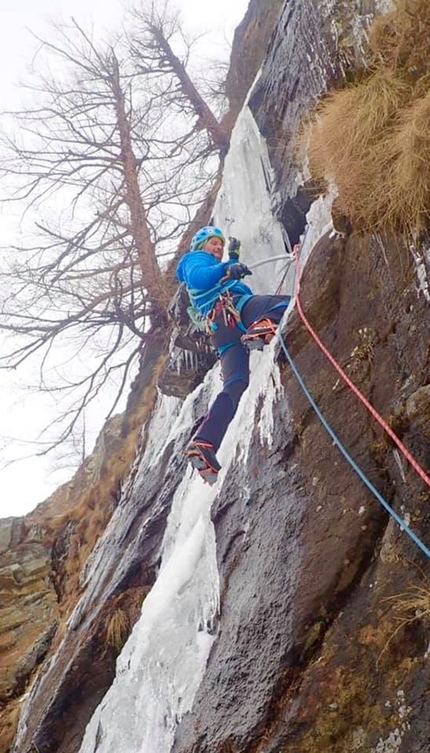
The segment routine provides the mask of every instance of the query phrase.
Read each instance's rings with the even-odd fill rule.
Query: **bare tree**
[[[187,75],[186,62],[173,53],[171,34],[182,34],[176,17],[142,14],[142,37],[127,35],[108,46],[97,45],[79,25],[57,26],[55,41],[40,40],[40,52],[56,70],[38,74],[28,87],[37,104],[7,115],[20,126],[18,136],[3,135],[2,184],[8,183],[8,196],[2,199],[23,206],[22,226],[30,242],[7,249],[9,262],[1,268],[0,330],[7,337],[0,363],[4,368],[15,368],[24,362],[38,363],[38,387],[70,395],[70,402],[59,420],[62,427],[56,443],[66,440],[77,424],[88,403],[115,377],[119,385],[112,411],[124,387],[130,370],[154,327],[164,320],[166,306],[174,286],[171,265],[166,269],[163,258],[180,254],[194,217],[209,217],[220,158],[228,146],[228,136]],[[58,366],[58,353],[70,353],[71,347],[81,355],[81,366],[76,370]]]
[[[136,23],[131,43],[131,49],[136,61],[136,70],[146,76],[159,77],[166,83],[166,76],[172,82],[170,86],[164,86],[163,97],[165,103],[179,110],[183,114],[195,116],[194,131],[204,130],[209,134],[214,148],[225,154],[229,148],[230,134],[218,120],[189,75],[187,69],[190,52],[190,44],[182,33],[178,15],[173,15],[167,11],[167,4],[159,11],[154,2],[146,9],[142,7],[133,13]],[[184,49],[182,58],[175,54],[170,42],[174,35],[180,35]]]

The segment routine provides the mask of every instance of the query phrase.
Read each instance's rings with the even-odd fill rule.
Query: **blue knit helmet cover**
[[[222,231],[219,228],[211,226],[206,226],[197,231],[197,232],[192,239],[190,246],[190,250],[193,251],[203,247],[203,246],[209,238],[214,237],[219,238],[225,246],[225,238]]]

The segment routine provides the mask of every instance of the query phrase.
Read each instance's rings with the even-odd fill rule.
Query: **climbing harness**
[[[246,329],[241,320],[241,310],[245,304],[252,296],[248,294],[233,298],[228,288],[220,293],[218,285],[207,291],[201,292],[197,290],[187,289],[191,304],[187,309],[188,316],[196,328],[210,336],[216,331],[217,325],[215,320],[221,313],[226,326],[237,326],[245,333]],[[287,266],[278,289],[282,286],[284,280],[289,267],[294,258],[292,254],[284,254],[278,255],[264,259],[249,265],[249,269],[254,269],[266,263],[282,260],[287,262]],[[201,300],[209,297],[208,301],[204,300],[205,305],[212,303],[212,307],[208,314],[203,315],[199,309],[198,305]],[[232,280],[226,285],[233,286],[236,281]],[[210,299],[212,294],[213,300]]]
[[[232,296],[230,291],[228,290],[218,294],[214,301],[211,309],[205,317],[194,304],[187,309],[189,317],[196,327],[203,331],[209,336],[214,334],[218,327],[216,319],[222,316],[225,326],[238,326],[243,332],[247,331],[241,320],[241,311],[245,303],[253,296],[250,294],[245,294],[238,296]],[[199,295],[195,295],[195,291],[189,291],[189,295],[193,304],[197,303]]]
[[[218,283],[213,289],[202,291],[187,288],[188,293],[191,304],[187,309],[188,316],[197,328],[209,335],[213,334],[214,328],[210,325],[213,321],[213,311],[217,304],[221,302],[223,306],[228,304],[231,307],[230,301],[228,297],[229,293],[229,287],[232,287],[236,281],[232,280],[224,286],[222,291]],[[201,312],[199,304],[207,307],[207,314]]]
[[[279,331],[280,343],[292,371],[317,416],[337,447],[355,472],[388,513],[401,528],[430,560],[430,550],[408,525],[395,511],[378,491],[349,453],[320,410],[302,377],[288,349],[283,334]],[[299,294],[300,290],[299,243],[294,248],[294,253],[296,264],[295,300],[299,315],[308,330],[328,359],[335,367],[344,380],[398,446],[404,455],[426,483],[430,485],[429,478],[397,436],[360,391],[352,382],[326,348],[306,318],[301,305]]]

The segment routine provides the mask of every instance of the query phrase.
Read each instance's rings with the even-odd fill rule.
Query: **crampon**
[[[274,323],[268,318],[264,318],[255,322],[248,328],[247,332],[242,335],[241,340],[242,344],[249,350],[262,350],[266,344],[270,343],[276,333],[276,328]]]
[[[191,464],[199,473],[203,480],[211,485],[215,484],[217,480],[219,471],[221,467],[217,460],[213,446],[208,442],[201,440],[192,440],[188,445],[185,451],[185,454]]]

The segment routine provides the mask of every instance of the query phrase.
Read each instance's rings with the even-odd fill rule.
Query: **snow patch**
[[[410,250],[414,261],[417,284],[418,295],[421,293],[428,302],[430,302],[430,283],[429,279],[430,261],[430,248],[425,248],[417,249],[411,245]]]
[[[174,428],[176,428],[176,419],[182,406],[182,402],[179,398],[165,395],[159,392],[158,394],[157,403],[150,426],[145,426],[143,431],[148,437],[147,445],[145,454],[148,458],[148,468],[158,462],[160,454],[163,448],[175,437]]]
[[[208,488],[196,473],[185,475],[175,494],[164,537],[160,571],[156,582],[143,604],[141,616],[118,659],[116,679],[88,724],[80,752],[88,753],[170,753],[177,724],[185,713],[191,709],[194,697],[202,679],[210,649],[213,644],[219,597],[219,579],[217,570],[215,532],[210,517],[211,504],[228,474],[230,464],[237,455],[245,463],[253,434],[257,407],[259,411],[259,433],[261,441],[271,444],[273,427],[273,404],[281,392],[279,369],[274,360],[274,346],[270,346],[265,353],[251,353],[251,373],[250,386],[242,399],[237,413],[225,437],[219,456],[223,467],[216,486]],[[184,402],[174,423],[168,432],[169,409],[177,410],[177,403],[160,397],[159,415],[154,416],[153,427],[162,435],[148,444],[143,466],[147,470],[171,440],[186,430],[190,431],[194,418],[194,403],[204,391],[210,403],[221,386],[218,366],[207,375],[204,383]]]
[[[228,475],[232,461],[246,462],[258,415],[258,437],[271,446],[273,435],[273,404],[282,392],[278,366],[274,360],[274,343],[262,353],[252,353],[250,385],[228,430],[218,454],[222,467],[216,486],[208,488],[195,472],[187,471],[175,493],[163,541],[160,571],[153,587],[143,604],[141,616],[118,659],[116,678],[88,724],[80,753],[170,753],[178,720],[190,709],[204,673],[207,660],[214,637],[219,597],[219,578],[217,568],[215,534],[210,515],[211,505]],[[217,222],[228,233],[242,239],[243,260],[249,263],[280,254],[285,248],[281,226],[272,215],[270,193],[272,180],[266,147],[249,110],[245,107],[232,138],[232,146],[226,161],[223,186],[216,207]],[[138,489],[139,479],[154,468],[168,446],[182,450],[185,435],[190,434],[197,417],[202,416],[221,388],[220,368],[218,363],[207,375],[204,381],[184,402],[160,395],[157,409],[144,431],[149,441],[133,482]],[[254,292],[273,293],[286,265],[281,261],[258,267],[251,279]],[[104,547],[101,537],[100,547],[87,570],[88,594],[101,586],[103,577],[102,556]],[[128,504],[125,498],[117,509],[108,527],[113,536],[116,516],[121,514],[121,504]],[[75,619],[83,612],[79,608]]]
[[[162,562],[156,583],[143,603],[141,616],[123,650],[117,664],[117,674],[113,684],[93,716],[87,728],[81,749],[82,753],[164,753],[170,752],[176,726],[183,714],[190,709],[196,691],[201,681],[209,652],[213,641],[213,628],[218,606],[219,585],[215,551],[215,534],[210,518],[210,507],[215,491],[204,486],[200,479],[194,478],[191,483],[185,476],[174,497],[169,524],[166,530]]]
[[[285,262],[278,260],[259,267],[253,273],[250,284],[255,294],[273,293],[283,276],[288,260],[284,237],[284,230],[273,211],[275,201],[274,186],[274,174],[270,162],[266,143],[259,131],[250,109],[246,104],[238,118],[232,136],[230,150],[226,158],[223,182],[214,209],[216,224],[223,228],[227,236],[233,236],[241,239],[241,260],[248,265],[286,252]],[[284,287],[283,292],[292,292],[292,279],[289,286]]]

